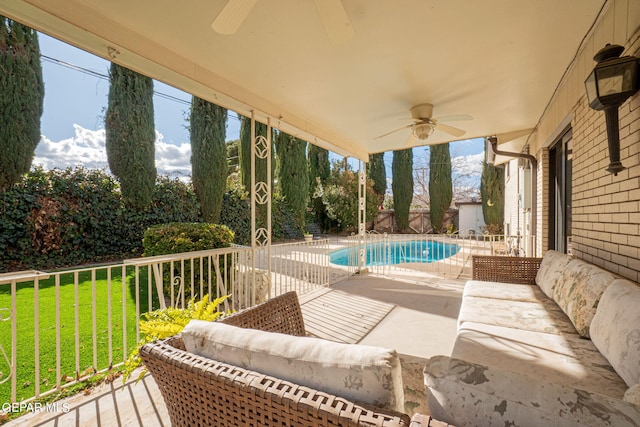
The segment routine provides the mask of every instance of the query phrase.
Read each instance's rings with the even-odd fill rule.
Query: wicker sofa
[[[473,280],[466,282],[458,322],[458,331],[451,355],[432,357],[425,366],[425,382],[430,413],[436,418],[461,426],[636,426],[640,425],[640,297],[639,285],[617,277],[611,273],[585,262],[554,251],[548,251],[543,258],[473,257]]]
[[[426,416],[417,415],[411,420],[408,415],[362,405],[337,396],[260,373],[210,359],[187,352],[181,335],[143,346],[140,351],[141,358],[158,385],[168,410],[172,425],[177,426],[390,426],[447,426]],[[306,334],[301,310],[296,293],[291,292],[225,318],[220,322],[240,327],[299,336]]]

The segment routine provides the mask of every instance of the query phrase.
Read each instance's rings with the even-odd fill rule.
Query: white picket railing
[[[207,293],[212,297],[231,295],[220,310],[238,310],[290,290],[303,293],[329,284],[327,241],[314,241],[272,246],[270,258],[266,247],[256,250],[254,256],[251,248],[237,246],[213,250],[126,260],[118,264],[51,272],[26,271],[0,274],[0,403],[28,402],[55,392],[123,364],[140,338],[139,319],[145,312],[170,305],[183,308],[191,298],[200,298]],[[272,275],[266,274],[270,264]]]

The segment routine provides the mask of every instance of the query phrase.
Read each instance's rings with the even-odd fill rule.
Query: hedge
[[[179,181],[161,177],[157,180],[152,204],[142,212],[136,212],[125,208],[116,182],[113,177],[102,171],[78,168],[46,171],[37,168],[24,176],[21,182],[4,192],[0,192],[0,272],[35,268],[48,269],[140,256],[142,249],[142,238],[145,229],[154,224],[181,221],[199,222],[199,208],[193,192],[187,185]]]
[[[142,240],[146,229],[154,225],[178,222],[201,222],[200,208],[191,185],[164,177],[158,177],[151,206],[140,212],[126,208],[121,196],[118,183],[113,177],[103,171],[80,168],[47,171],[37,168],[24,176],[20,182],[8,190],[0,192],[0,272],[34,269],[51,269],[139,257],[143,253]],[[251,217],[248,199],[242,189],[231,187],[224,195],[220,223],[227,226],[235,234],[234,243],[250,246]],[[282,223],[294,224],[293,215],[287,205],[275,197],[273,209],[273,231],[274,241],[287,237],[284,232]]]
[[[233,240],[234,234],[227,226],[207,223],[169,223],[157,225],[150,227],[145,231],[143,241],[144,257],[150,256],[171,254],[229,247]]]

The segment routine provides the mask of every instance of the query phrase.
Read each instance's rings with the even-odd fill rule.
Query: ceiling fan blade
[[[456,137],[460,137],[464,135],[467,131],[450,126],[439,123],[435,123],[435,129],[446,133]]]
[[[462,114],[464,115],[454,115],[435,118],[434,120],[439,121],[466,121],[473,120],[473,117],[467,114]]]
[[[418,140],[413,133],[414,132],[411,132],[406,142],[405,141],[405,146],[406,148],[410,148],[418,145],[416,143]]]
[[[373,139],[380,139],[387,136],[405,129],[410,128],[414,125],[412,124],[405,126],[402,127],[389,132],[378,136]]]
[[[229,0],[229,1],[220,12],[211,25],[213,30],[221,34],[227,35],[234,34],[247,17],[250,12],[254,7],[257,0]]]
[[[349,40],[355,34],[349,18],[347,15],[341,0],[315,0],[316,7],[326,33],[331,43],[335,45],[341,44]]]

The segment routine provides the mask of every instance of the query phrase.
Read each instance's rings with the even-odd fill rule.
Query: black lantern
[[[622,46],[608,44],[593,57],[597,64],[585,82],[586,89],[590,107],[596,110],[605,110],[608,139],[610,163],[606,170],[615,175],[625,168],[620,161],[618,109],[621,104],[638,91],[640,85],[639,80],[639,59],[634,56],[619,57],[624,50]]]

